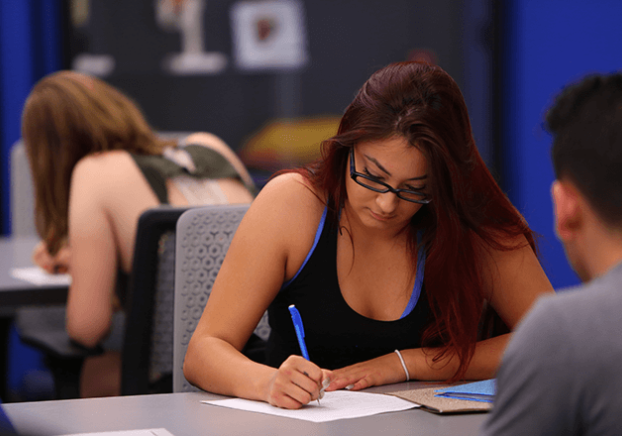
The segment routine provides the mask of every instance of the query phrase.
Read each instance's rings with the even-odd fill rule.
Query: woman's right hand
[[[40,241],[33,250],[32,259],[33,263],[40,267],[50,274],[61,273],[65,273],[69,272],[70,251],[68,245],[63,245],[55,256],[52,256],[49,252],[45,241]]]
[[[266,401],[273,406],[289,409],[298,409],[314,400],[323,398],[323,388],[329,383],[332,376],[331,371],[321,369],[316,365],[300,356],[292,355],[285,360],[272,376],[269,382],[266,397]]]

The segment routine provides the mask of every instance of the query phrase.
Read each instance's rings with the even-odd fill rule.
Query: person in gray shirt
[[[552,188],[557,235],[564,245],[568,260],[584,284],[556,295],[541,298],[518,327],[506,350],[497,378],[497,393],[493,409],[482,429],[482,435],[622,435],[622,373],[619,366],[622,361],[622,74],[590,76],[564,90],[548,113],[546,121],[554,137],[552,155],[556,178]]]

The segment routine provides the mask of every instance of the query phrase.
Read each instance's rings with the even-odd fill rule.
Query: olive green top
[[[145,155],[131,154],[134,160],[159,200],[161,204],[168,204],[168,194],[166,186],[166,181],[177,176],[185,175],[201,179],[207,178],[211,179],[234,178],[244,182],[239,173],[226,158],[215,150],[201,145],[192,144],[181,147],[191,157],[195,167],[193,171],[173,161],[162,155]],[[249,186],[245,183],[250,192],[254,194],[256,190],[254,186]]]

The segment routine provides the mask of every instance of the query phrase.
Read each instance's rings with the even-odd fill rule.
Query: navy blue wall
[[[542,235],[540,242],[542,262],[553,285],[557,288],[577,284],[579,280],[567,264],[562,247],[554,233],[552,203],[550,197],[550,186],[554,179],[550,155],[551,137],[543,128],[544,116],[554,97],[564,85],[592,72],[611,72],[622,69],[622,2],[618,0],[597,0],[589,2],[581,0],[512,0],[506,18],[509,37],[505,50],[507,88],[504,98],[505,127],[504,162],[504,184],[512,201],[524,215],[534,230]]]
[[[9,155],[12,144],[19,139],[21,114],[24,102],[34,82],[45,75],[61,68],[62,56],[61,44],[62,0],[1,0],[0,5],[0,175],[0,234],[10,233],[9,198],[10,175],[9,170]]]
[[[11,145],[20,138],[21,114],[24,102],[34,82],[45,75],[61,68],[62,58],[61,42],[62,0],[0,0],[0,235],[10,233],[9,194],[10,190],[9,158]],[[21,344],[13,328],[9,341],[8,387],[11,392],[19,389],[24,375],[33,369],[42,368],[39,353]]]

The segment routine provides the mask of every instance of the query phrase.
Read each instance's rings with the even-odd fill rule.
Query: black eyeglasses
[[[385,183],[367,175],[362,173],[356,172],[354,160],[354,149],[350,148],[350,177],[358,184],[366,188],[379,193],[393,192],[399,198],[411,202],[421,204],[427,204],[431,202],[426,193],[410,190],[396,189]]]

